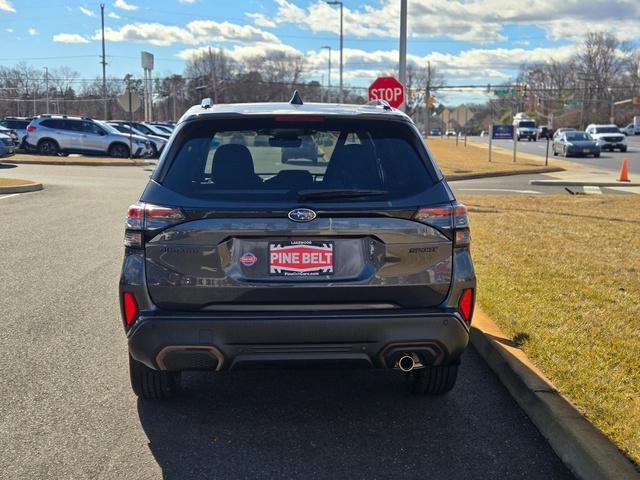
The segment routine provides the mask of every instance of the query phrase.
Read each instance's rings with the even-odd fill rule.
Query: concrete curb
[[[465,174],[444,175],[448,181],[454,181],[476,179],[507,176],[522,175],[540,174],[564,171],[566,169],[559,167],[543,167],[539,168],[533,168],[529,170],[511,171],[503,171],[489,172]]]
[[[615,182],[597,181],[584,181],[562,180],[530,180],[528,184],[543,186],[587,186],[610,187],[635,187],[640,186],[640,183],[622,182],[613,181]]]
[[[10,164],[23,164],[27,165],[31,164],[36,165],[55,165],[78,166],[143,166],[154,165],[153,163],[142,161],[118,161],[96,162],[83,161],[63,160],[20,160],[6,159],[2,162]]]
[[[23,193],[42,190],[43,188],[43,183],[38,183],[32,182],[34,183],[29,183],[25,184],[9,186],[0,186],[0,194],[4,194]]]
[[[507,339],[496,324],[477,308],[474,317],[471,332],[471,342],[479,353],[499,378],[516,401],[525,412],[561,459],[579,479],[640,480],[640,473],[618,448],[595,427],[567,400],[561,395],[539,369],[534,366],[523,352]]]

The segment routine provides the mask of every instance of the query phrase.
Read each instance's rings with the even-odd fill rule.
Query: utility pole
[[[343,2],[335,0],[336,1],[327,1],[326,3],[330,5],[340,5],[340,70],[339,89],[340,87],[339,96],[339,103],[344,103],[343,84]]]
[[[44,67],[45,73],[45,80],[46,100],[46,113],[49,114],[50,112],[49,90],[48,77],[48,67]]]
[[[430,127],[431,105],[431,68],[430,61],[428,61],[427,72],[427,81],[425,91],[425,117],[424,121],[425,129],[424,136],[428,137],[430,133]]]
[[[103,119],[108,121],[108,113],[106,81],[106,66],[105,43],[104,14],[104,3],[100,3],[101,15],[101,24],[102,46],[102,85],[103,107]]]
[[[400,34],[399,57],[399,80],[406,89],[406,62],[407,40],[407,0],[401,0],[400,13]],[[406,109],[406,100],[404,105],[400,108]],[[406,91],[405,93],[405,99],[406,97]]]

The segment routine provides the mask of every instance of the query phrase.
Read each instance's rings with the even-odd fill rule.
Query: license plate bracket
[[[310,276],[333,275],[334,271],[334,242],[328,241],[287,241],[275,241],[269,243],[269,274],[275,276],[292,276],[297,277]]]

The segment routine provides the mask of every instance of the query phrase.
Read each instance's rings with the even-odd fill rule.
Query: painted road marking
[[[542,192],[530,190],[505,189],[482,188],[456,188],[456,190],[463,191],[495,191],[506,192],[526,194],[542,194]]]
[[[14,194],[10,194],[2,196],[0,196],[0,200],[3,199],[13,197],[19,195],[18,193]]]

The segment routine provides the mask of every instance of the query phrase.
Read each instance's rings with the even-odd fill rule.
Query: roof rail
[[[385,110],[391,110],[392,108],[388,102],[384,100],[380,99],[378,99],[374,100],[368,101],[366,105],[372,106],[381,107]]]
[[[290,104],[295,105],[302,105],[304,104],[301,96],[298,91],[299,90],[294,90],[293,96],[292,97],[289,102]]]
[[[212,102],[211,98],[203,98],[201,102],[201,108],[206,109],[211,108],[212,104]]]

